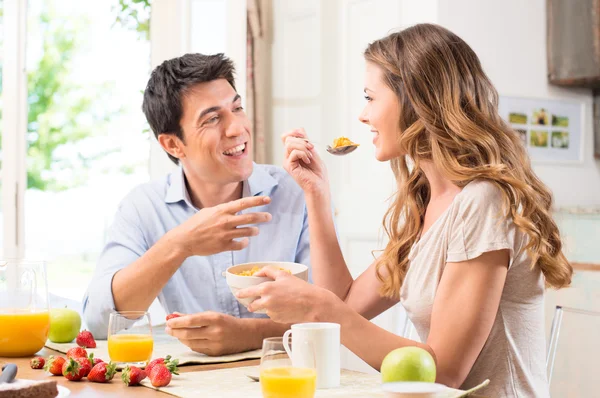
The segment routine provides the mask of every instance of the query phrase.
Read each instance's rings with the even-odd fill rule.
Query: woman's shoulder
[[[491,201],[502,200],[503,196],[503,191],[499,186],[492,182],[488,180],[481,179],[477,179],[472,181],[465,186],[461,192],[461,198],[465,199],[486,201],[487,202]]]
[[[494,183],[487,180],[479,179],[472,181],[466,185],[460,193],[457,208],[457,213],[463,217],[475,219],[492,215],[492,214],[505,213],[505,207],[506,197],[502,189]]]

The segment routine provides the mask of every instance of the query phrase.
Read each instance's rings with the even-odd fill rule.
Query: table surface
[[[87,381],[85,378],[81,381],[77,382],[72,382],[61,376],[53,376],[43,370],[37,370],[31,369],[29,362],[32,357],[20,358],[12,358],[0,357],[0,368],[7,363],[14,363],[19,367],[17,378],[23,379],[44,380],[51,378],[71,391],[69,398],[93,398],[108,397],[106,398],[132,396],[143,398],[164,398],[172,396],[149,388],[140,386],[132,387],[128,387],[120,380],[120,372],[118,372],[110,383],[96,383]],[[196,371],[200,371],[258,365],[261,360],[255,359],[236,362],[216,364],[194,365],[185,365],[179,366],[180,373]],[[46,358],[52,355],[65,355],[45,347],[35,355]]]

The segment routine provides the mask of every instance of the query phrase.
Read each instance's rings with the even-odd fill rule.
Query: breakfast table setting
[[[160,352],[170,351],[180,358],[179,375],[175,375],[167,387],[154,388],[148,379],[143,380],[139,386],[129,387],[122,382],[118,373],[111,382],[101,384],[83,381],[73,382],[61,376],[53,376],[43,370],[30,369],[30,357],[18,358],[0,357],[0,368],[9,363],[14,363],[19,367],[18,378],[39,381],[51,379],[56,380],[59,390],[59,397],[87,398],[136,396],[143,398],[176,396],[184,398],[191,397],[215,397],[230,398],[239,397],[258,398],[263,397],[260,382],[257,382],[260,374],[260,350],[220,357],[207,357],[192,352],[180,343],[168,342],[166,340],[155,345]],[[381,377],[377,374],[368,374],[344,369],[340,369],[340,384],[337,388],[317,389],[314,397],[386,397],[381,385]],[[77,344],[49,344],[34,355],[46,357],[64,354],[64,350]],[[447,389],[448,395],[437,395],[450,398],[466,396],[464,392],[459,390]],[[106,341],[99,340],[97,349],[88,350],[102,355]],[[50,347],[60,348],[59,352]]]
[[[152,324],[146,311],[111,312],[106,340],[95,339],[91,332],[81,329],[80,314],[70,309],[50,309],[48,304],[47,283],[43,263],[18,261],[14,263],[0,262],[0,398],[111,397],[190,397],[309,398],[318,397],[453,398],[472,396],[490,381],[486,380],[468,391],[453,389],[435,382],[435,362],[425,350],[411,354],[412,360],[402,354],[403,348],[392,351],[384,361],[399,369],[418,358],[417,366],[427,370],[427,380],[385,380],[378,372],[364,373],[343,368],[341,362],[341,325],[334,323],[295,323],[283,336],[264,339],[260,349],[220,356],[210,356],[195,352],[175,338],[167,334],[164,323]],[[233,294],[241,289],[264,282],[266,278],[252,275],[265,266],[274,266],[304,280],[308,278],[308,267],[294,263],[249,263],[231,266],[224,275]],[[248,306],[254,298],[238,299],[241,305]],[[185,314],[169,314],[165,322]]]

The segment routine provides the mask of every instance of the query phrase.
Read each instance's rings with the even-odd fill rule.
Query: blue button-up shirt
[[[229,267],[236,264],[259,261],[288,261],[309,265],[309,239],[306,207],[302,190],[285,170],[276,166],[254,164],[253,174],[243,184],[243,196],[267,195],[271,198],[271,204],[246,210],[243,212],[264,211],[272,214],[272,221],[258,225],[260,234],[250,238],[248,247],[240,251],[229,251],[207,256],[193,256],[186,259],[160,292],[158,298],[167,313],[175,312],[192,313],[207,311],[215,311],[239,317],[262,317],[262,315],[251,313],[237,301],[230,291],[222,273]],[[187,220],[198,211],[192,204],[186,188],[183,171],[181,167],[162,179],[141,185],[132,191],[121,203],[108,234],[106,245],[99,258],[94,275],[84,299],[84,316],[88,327],[97,338],[106,336],[110,312],[115,308],[112,292],[112,279],[115,273],[137,260],[167,232]]]

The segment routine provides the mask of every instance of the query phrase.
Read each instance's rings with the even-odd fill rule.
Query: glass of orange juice
[[[263,340],[262,352],[260,368],[260,380],[262,392],[264,398],[313,398],[316,390],[316,372],[314,364],[312,368],[305,368],[293,367],[291,360],[284,349],[283,342],[281,337],[268,338]]]
[[[50,320],[48,306],[48,294],[45,262],[41,261],[15,260],[0,260],[0,357],[23,357],[32,355],[42,349],[47,339],[50,326]]]
[[[153,350],[153,344],[152,329],[149,312],[143,311],[124,311],[122,312],[112,312],[109,317],[108,340],[108,349],[110,358],[112,362],[122,365],[145,366],[151,358]]]

